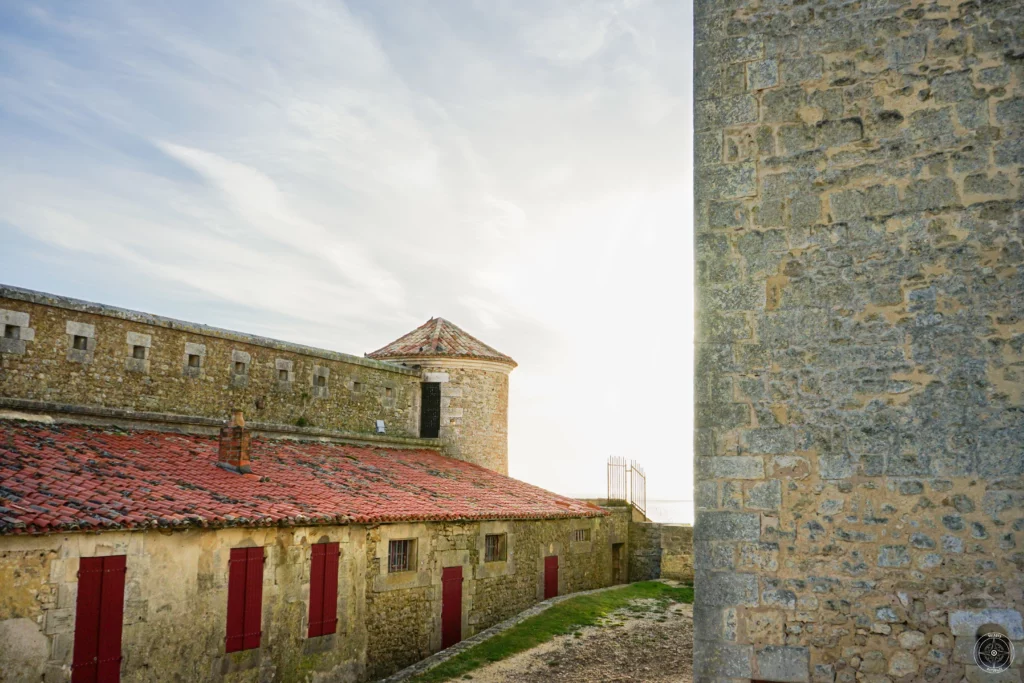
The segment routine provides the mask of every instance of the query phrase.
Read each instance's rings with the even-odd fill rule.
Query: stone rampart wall
[[[262,423],[295,425],[373,434],[376,420],[383,419],[388,433],[400,436],[418,436],[420,389],[420,371],[357,357],[59,297],[0,287],[0,397],[78,406],[92,406],[223,419],[235,408],[242,409],[247,419]]]

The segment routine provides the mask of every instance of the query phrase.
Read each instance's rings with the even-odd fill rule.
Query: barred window
[[[488,534],[485,538],[485,562],[505,561],[507,556],[506,545],[506,534]]]
[[[589,541],[590,539],[590,529],[577,529],[573,531],[572,539],[574,542]]]
[[[415,565],[415,540],[411,539],[403,540],[390,540],[389,545],[388,568],[389,573],[394,572],[410,571]]]

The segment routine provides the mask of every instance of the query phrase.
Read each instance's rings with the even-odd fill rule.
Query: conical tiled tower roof
[[[383,360],[394,358],[468,358],[501,362],[515,367],[517,365],[513,359],[484,343],[443,318],[432,318],[423,325],[382,348],[368,354],[368,358]]]

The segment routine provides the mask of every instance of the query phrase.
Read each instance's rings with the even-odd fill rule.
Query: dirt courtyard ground
[[[621,682],[692,683],[692,605],[678,604],[664,605],[655,600],[636,600],[628,606],[609,615],[600,626],[582,628],[573,635],[560,636],[540,646],[478,669],[461,678],[479,683],[525,682],[591,682],[612,683]]]

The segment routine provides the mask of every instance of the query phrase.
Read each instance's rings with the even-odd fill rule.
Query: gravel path
[[[663,608],[654,600],[638,600],[628,607],[609,615],[601,626],[583,628],[574,635],[558,637],[538,647],[473,671],[462,678],[479,683],[534,683],[538,682],[613,683],[641,681],[659,683],[692,683],[692,605],[676,604]]]

